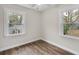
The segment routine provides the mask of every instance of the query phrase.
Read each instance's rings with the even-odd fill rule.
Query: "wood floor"
[[[62,49],[48,43],[44,41],[40,40],[39,40],[35,42],[34,42],[24,45],[23,45],[19,47],[14,48],[1,52],[0,51],[0,55],[73,55],[73,54],[66,51]]]

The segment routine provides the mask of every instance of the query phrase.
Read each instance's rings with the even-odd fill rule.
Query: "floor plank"
[[[60,48],[50,44],[42,40],[37,40],[39,41],[32,42],[25,45],[23,45],[19,47],[14,48],[1,52],[0,51],[0,55],[73,55],[73,54],[64,50]]]

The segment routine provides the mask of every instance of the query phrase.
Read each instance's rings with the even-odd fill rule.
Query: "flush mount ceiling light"
[[[21,6],[25,7],[39,11],[42,11],[47,9],[51,7],[51,6],[55,6],[57,4],[18,4]]]

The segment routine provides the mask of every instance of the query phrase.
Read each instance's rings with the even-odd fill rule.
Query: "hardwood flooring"
[[[32,42],[25,45],[24,45],[14,48],[1,52],[0,51],[0,55],[73,55],[73,54],[66,51],[60,48],[50,44],[44,41],[40,40],[37,41],[33,42]]]

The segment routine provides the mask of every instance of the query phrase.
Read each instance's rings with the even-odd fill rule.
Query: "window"
[[[8,36],[12,36],[22,34],[26,33],[25,32],[25,22],[24,24],[25,20],[25,16],[24,12],[20,11],[17,11],[10,9],[11,10],[7,9],[5,11],[5,23],[4,21],[5,25],[4,27],[6,28],[3,28],[7,30],[5,30],[5,34]]]

